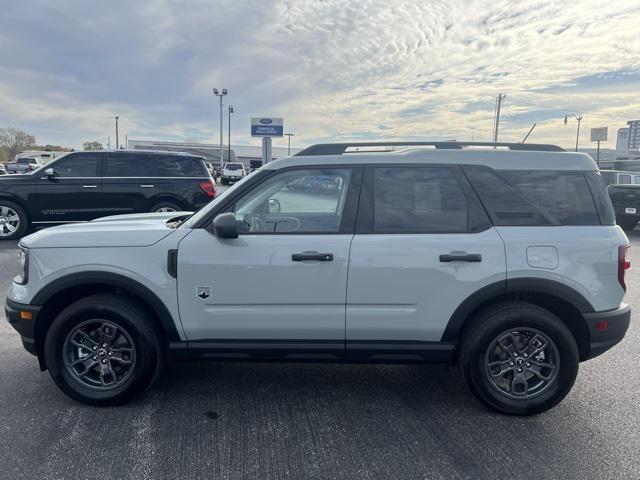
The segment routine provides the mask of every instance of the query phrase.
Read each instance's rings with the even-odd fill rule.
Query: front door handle
[[[458,261],[465,262],[481,262],[482,258],[481,254],[469,254],[462,252],[463,253],[458,253],[442,254],[438,257],[440,262],[454,262]]]
[[[334,257],[335,256],[331,253],[306,252],[301,253],[292,254],[292,261],[304,261],[308,260],[323,261],[333,261]]]
[[[97,185],[82,185],[82,188],[97,188]]]
[[[143,184],[139,186],[142,188],[154,188],[154,185],[150,184]]]

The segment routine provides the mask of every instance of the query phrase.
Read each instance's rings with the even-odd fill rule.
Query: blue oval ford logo
[[[272,119],[268,118],[262,118],[261,120],[260,118],[260,123],[267,125],[272,123]]]

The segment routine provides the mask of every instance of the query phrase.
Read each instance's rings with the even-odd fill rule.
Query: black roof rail
[[[549,144],[532,144],[528,143],[480,142],[440,141],[417,141],[415,142],[359,142],[337,143],[318,144],[312,145],[295,154],[295,156],[328,155],[343,155],[348,148],[369,147],[400,147],[423,146],[432,146],[438,149],[463,149],[467,147],[505,147],[511,150],[526,151],[541,151],[558,152],[565,151],[561,147]],[[350,153],[371,153],[373,150],[365,150],[361,152],[347,152]]]

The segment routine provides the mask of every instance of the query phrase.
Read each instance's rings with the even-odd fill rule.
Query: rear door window
[[[373,230],[377,233],[418,233],[463,232],[468,231],[468,202],[462,187],[451,169],[440,167],[379,167],[373,169]]]
[[[175,155],[141,155],[142,172],[142,176],[149,177],[201,177],[206,176],[201,158]]]

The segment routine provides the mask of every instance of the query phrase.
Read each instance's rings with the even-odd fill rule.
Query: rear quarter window
[[[464,169],[491,217],[495,225],[601,225],[601,219],[592,190],[601,192],[605,188],[597,186],[603,179],[593,179],[593,187],[591,188],[586,174],[591,172],[574,171],[510,170],[495,171],[486,167],[470,166]],[[604,198],[598,198],[604,213],[606,209]]]
[[[150,155],[144,157],[141,162],[142,170],[142,176],[151,177],[200,177],[207,176],[204,166],[201,159],[196,157],[190,157],[174,155]]]

